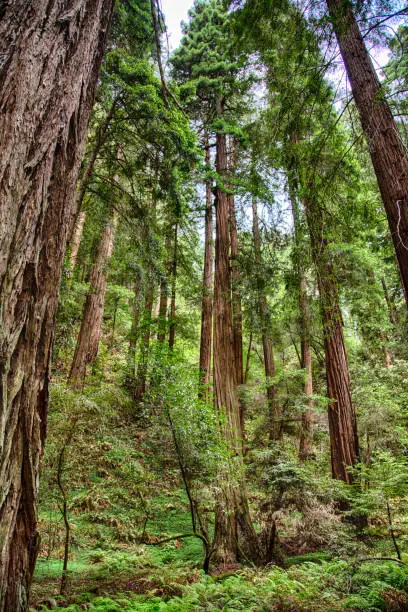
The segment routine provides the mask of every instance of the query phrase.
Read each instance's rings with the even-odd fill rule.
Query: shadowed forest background
[[[28,3],[20,0],[0,6],[0,391],[0,523],[0,612],[52,609],[106,611],[403,611],[408,609],[408,317],[408,96],[408,8],[400,1],[194,0],[179,47],[169,54],[165,17],[159,0],[91,0]]]

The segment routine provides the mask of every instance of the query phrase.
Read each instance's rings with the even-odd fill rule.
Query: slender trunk
[[[271,382],[276,374],[272,340],[270,332],[271,323],[268,304],[264,289],[264,282],[262,278],[260,267],[262,266],[261,241],[259,227],[259,221],[256,201],[254,197],[252,201],[253,223],[253,235],[255,262],[258,269],[257,274],[258,304],[262,333],[262,341],[267,394],[269,426],[269,435],[271,440],[278,440],[281,436],[281,421],[280,423],[281,411],[277,395],[277,390],[276,385]]]
[[[86,375],[87,366],[93,362],[97,355],[102,328],[102,323],[107,282],[108,265],[113,249],[114,237],[117,221],[117,213],[114,211],[103,229],[94,264],[91,269],[89,281],[89,288],[84,308],[80,330],[69,376],[69,382],[75,387],[82,387]]]
[[[86,133],[113,7],[113,0],[94,0],[86,3],[69,0],[63,6],[54,0],[17,0],[2,4],[0,24],[0,186],[1,195],[0,216],[0,546],[0,611],[20,612],[27,609],[30,585],[38,549],[37,512],[39,470],[46,430],[48,395],[49,364],[61,274],[67,243],[76,214],[74,203],[75,186],[86,140]]]
[[[139,326],[141,310],[141,301],[142,279],[140,272],[138,272],[136,278],[134,288],[135,297],[133,303],[132,321],[129,342],[129,351],[130,365],[132,373],[132,378],[134,378],[136,374],[136,348],[138,337]]]
[[[248,347],[246,361],[244,377],[244,379],[243,383],[246,385],[248,381],[249,371],[251,353],[252,349],[253,335],[252,329],[251,328],[250,333]]]
[[[339,296],[333,268],[327,257],[327,240],[325,236],[325,224],[323,211],[312,195],[304,200],[306,214],[309,230],[314,263],[316,267],[321,306],[321,312],[324,336],[325,358],[327,385],[327,392],[329,400],[328,412],[330,439],[332,472],[333,478],[339,479],[351,484],[352,476],[347,468],[355,465],[358,459],[359,452],[356,419],[351,397],[349,370],[344,340],[342,315],[339,304]]]
[[[74,271],[76,263],[83,232],[84,225],[86,217],[86,211],[81,211],[78,216],[75,226],[71,242],[70,264],[71,274]]]
[[[153,312],[154,312],[154,318],[157,322],[159,315],[160,306],[161,294],[161,285],[159,285],[157,291]]]
[[[104,143],[106,134],[108,130],[116,109],[118,98],[119,97],[115,96],[108,112],[102,122],[97,129],[95,139],[86,161],[85,165],[79,179],[75,196],[75,210],[80,211],[88,186],[91,177],[94,169],[95,163],[101,148]]]
[[[389,318],[391,325],[398,325],[399,321],[398,313],[393,302],[389,293],[388,288],[386,282],[382,277],[381,282],[384,294],[384,297],[386,301],[389,315]]]
[[[140,360],[137,370],[136,383],[134,393],[134,397],[136,404],[141,402],[146,392],[146,386],[148,366],[150,339],[151,335],[152,313],[154,297],[154,282],[152,270],[150,268],[147,289],[145,296],[143,324],[144,329],[144,333],[142,338]]]
[[[214,537],[211,560],[214,565],[233,564],[239,559],[248,559],[253,562],[259,560],[259,549],[257,537],[251,521],[243,472],[241,425],[234,364],[232,329],[231,286],[229,256],[229,198],[221,188],[217,188],[216,209],[216,231],[214,297],[214,355],[213,359],[214,369],[214,396],[215,408],[220,417],[222,433],[227,447],[228,461],[220,470],[218,479],[219,485],[216,507]],[[218,133],[216,137],[216,170],[221,176],[225,176],[227,168],[226,159],[226,134]]]
[[[206,183],[205,235],[204,256],[203,284],[202,305],[200,348],[199,370],[200,368],[200,381],[201,385],[209,385],[211,373],[211,353],[212,331],[213,287],[213,201],[211,180],[207,178]],[[206,164],[209,169],[210,163],[210,152],[208,144],[208,136],[205,137],[206,155]]]
[[[80,244],[82,237],[86,214],[81,208],[88,185],[90,179],[93,171],[98,154],[104,142],[105,136],[113,117],[117,102],[117,97],[115,96],[110,109],[102,123],[96,131],[96,138],[87,160],[84,168],[77,185],[77,190],[75,196],[75,209],[78,213],[71,241],[70,268],[72,273],[75,268],[77,258]]]
[[[383,341],[384,343],[384,351],[385,365],[386,367],[389,371],[392,370],[392,359],[391,354],[387,346],[386,345],[387,340],[385,337]]]
[[[313,448],[313,410],[314,406],[313,399],[310,397],[313,393],[312,360],[310,337],[310,317],[305,274],[301,260],[300,219],[299,207],[297,197],[295,185],[293,183],[293,177],[290,173],[288,177],[289,189],[294,227],[294,254],[295,264],[297,271],[299,286],[299,316],[301,343],[301,367],[304,371],[304,385],[303,390],[308,408],[302,411],[301,426],[299,448],[299,460],[305,460],[311,459],[314,455]]]
[[[303,271],[300,269],[299,288],[299,306],[300,318],[301,340],[301,353],[302,367],[305,377],[303,390],[308,408],[302,411],[302,416],[299,449],[299,456],[300,460],[307,460],[313,458],[314,454],[313,447],[313,427],[314,403],[311,397],[313,393],[312,362],[312,358],[310,340],[310,318],[306,288],[306,280]]]
[[[170,350],[173,349],[175,341],[175,326],[176,304],[176,292],[177,270],[177,259],[178,237],[178,225],[176,222],[174,229],[174,234],[173,255],[172,262],[171,285],[171,298],[170,313],[169,336],[169,340],[168,344]]]
[[[168,303],[168,293],[167,278],[163,275],[160,282],[160,299],[158,317],[158,331],[157,338],[160,343],[164,343],[166,332],[166,323]]]
[[[351,85],[355,102],[360,114],[363,130],[368,141],[371,158],[386,212],[398,263],[405,299],[408,305],[408,151],[401,137],[389,106],[386,100],[385,93],[379,80],[353,13],[352,4],[343,0],[327,0],[327,4],[342,56]]]
[[[231,282],[232,290],[232,315],[234,356],[236,379],[237,385],[243,385],[243,351],[242,328],[242,311],[240,290],[239,286],[240,280],[240,273],[238,267],[238,259],[239,253],[237,229],[234,195],[228,193],[229,209],[230,239]],[[230,178],[234,172],[234,166],[235,162],[234,157],[234,140],[232,136],[229,137],[229,148],[228,171]],[[229,184],[227,189],[232,190],[232,184]]]
[[[96,132],[96,137],[77,185],[77,190],[75,196],[75,209],[78,215],[76,220],[73,234],[71,240],[71,246],[70,263],[71,273],[74,271],[78,254],[80,244],[82,237],[86,214],[81,208],[85,195],[95,164],[99,152],[104,142],[105,136],[113,117],[117,102],[117,97],[115,96],[110,109],[105,118],[99,127]]]

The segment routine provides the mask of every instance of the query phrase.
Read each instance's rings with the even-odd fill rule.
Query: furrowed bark
[[[16,0],[3,6],[0,26],[0,305],[0,611],[20,612],[27,609],[30,584],[38,549],[37,510],[39,469],[45,439],[48,399],[48,371],[62,267],[67,243],[77,212],[75,208],[75,187],[85,145],[87,128],[113,8],[112,0],[67,1],[64,6],[53,0]]]
[[[112,210],[112,215],[108,220],[103,230],[97,252],[96,259],[90,271],[89,284],[89,289],[84,307],[80,330],[68,380],[72,386],[79,388],[83,385],[86,375],[87,366],[93,362],[97,356],[102,329],[102,323],[107,283],[108,265],[113,250],[114,238],[117,222],[117,212]]]
[[[327,0],[327,4],[341,53],[351,85],[355,102],[359,112],[363,129],[368,142],[370,154],[386,213],[399,267],[405,298],[408,305],[408,150],[402,139],[367,49],[352,9],[352,4],[343,0]]]

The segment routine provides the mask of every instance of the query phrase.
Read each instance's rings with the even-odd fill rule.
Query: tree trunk
[[[174,229],[174,234],[173,255],[172,262],[171,285],[171,299],[170,312],[169,335],[169,340],[168,344],[170,350],[173,349],[175,342],[175,326],[176,304],[176,292],[177,270],[177,259],[178,237],[178,225],[176,222]]]
[[[164,343],[166,332],[166,323],[168,303],[168,292],[167,279],[164,275],[161,277],[160,288],[160,299],[158,317],[158,331],[157,338],[160,343]]]
[[[101,333],[107,282],[108,266],[113,249],[114,237],[117,221],[117,214],[115,210],[103,229],[95,260],[90,272],[89,288],[84,308],[80,330],[69,376],[69,382],[75,387],[80,388],[83,384],[86,374],[87,366],[93,362],[97,355]]]
[[[302,412],[301,430],[300,434],[299,453],[300,460],[307,460],[314,457],[313,444],[313,428],[314,406],[313,399],[310,397],[313,393],[312,362],[312,358],[310,340],[310,318],[306,288],[306,280],[303,271],[299,268],[299,305],[300,319],[301,341],[301,353],[302,367],[305,377],[303,390],[308,408]]]
[[[213,201],[211,180],[207,178],[206,183],[205,235],[204,256],[203,284],[202,305],[200,348],[199,370],[200,368],[200,384],[209,386],[211,373],[211,353],[212,331],[213,287]],[[210,152],[208,144],[208,138],[206,135],[205,142],[206,163],[208,170],[210,165]],[[202,395],[201,389],[199,394]]]
[[[216,202],[216,236],[214,292],[214,354],[213,358],[214,370],[214,396],[215,408],[220,417],[222,432],[225,440],[228,456],[227,465],[221,468],[218,476],[219,488],[216,505],[214,538],[211,559],[213,565],[235,564],[240,558],[256,562],[259,558],[258,540],[251,521],[243,472],[241,422],[236,383],[233,348],[230,265],[229,258],[229,203],[227,194],[218,186]],[[216,170],[221,177],[225,176],[227,168],[226,159],[226,134],[218,133],[216,137]]]
[[[16,0],[2,5],[0,25],[0,184],[1,197],[0,214],[0,566],[0,611],[20,612],[27,609],[30,584],[38,549],[37,510],[39,469],[45,439],[48,399],[48,372],[61,272],[67,243],[76,214],[74,207],[75,186],[86,140],[86,133],[113,7],[113,0],[96,0],[85,2],[68,1],[63,5],[53,0]]]
[[[399,324],[399,318],[398,313],[393,302],[389,293],[385,278],[381,278],[381,282],[384,294],[384,297],[386,301],[388,310],[390,324],[394,326]]]
[[[255,262],[257,267],[257,278],[258,300],[259,313],[262,332],[262,339],[268,408],[269,420],[269,435],[271,440],[278,440],[281,436],[281,422],[280,424],[281,411],[277,395],[277,390],[276,385],[271,382],[276,373],[275,366],[272,340],[270,332],[271,323],[268,304],[264,289],[264,283],[261,270],[262,262],[261,243],[257,205],[255,198],[252,198],[253,225],[253,235]]]
[[[141,272],[138,271],[135,278],[134,291],[135,295],[133,303],[132,320],[131,329],[129,339],[129,370],[131,370],[131,379],[134,380],[136,373],[136,348],[138,337],[141,309],[141,299],[142,281]]]
[[[70,264],[71,275],[75,268],[76,263],[83,232],[84,225],[86,217],[86,211],[81,211],[78,216],[75,226],[73,234],[71,243]]]
[[[327,259],[327,240],[325,236],[325,224],[323,211],[313,196],[304,200],[306,215],[309,229],[313,258],[316,269],[321,306],[321,312],[324,336],[325,358],[327,385],[327,392],[329,400],[328,412],[330,439],[332,472],[333,478],[342,480],[347,483],[351,483],[352,476],[346,467],[352,467],[356,464],[359,454],[356,418],[351,397],[349,371],[344,339],[342,318],[339,302],[338,290],[332,265]]]
[[[294,258],[297,271],[299,286],[299,318],[301,342],[301,367],[304,371],[304,385],[303,390],[308,408],[302,411],[301,425],[299,447],[299,460],[307,460],[313,458],[314,454],[313,449],[313,424],[314,406],[313,399],[310,397],[313,393],[312,360],[310,337],[310,316],[308,302],[306,281],[304,269],[301,259],[300,220],[299,206],[293,176],[290,172],[288,175],[289,191],[294,225]],[[294,134],[292,139],[296,140]]]
[[[343,0],[327,0],[327,4],[341,53],[351,85],[355,102],[360,114],[363,130],[368,141],[370,154],[387,216],[390,230],[397,257],[405,299],[408,305],[408,151],[400,135],[384,92],[371,60],[353,12],[351,3]]]
[[[147,371],[148,369],[149,351],[151,331],[153,302],[154,300],[154,282],[152,266],[150,266],[147,289],[145,296],[144,313],[143,321],[144,333],[142,338],[140,359],[137,371],[136,383],[134,393],[135,404],[139,404],[142,400],[146,392]]]
[[[77,185],[77,190],[75,196],[75,209],[78,213],[71,241],[70,267],[72,275],[74,270],[82,237],[86,214],[81,208],[89,181],[93,171],[98,154],[104,142],[105,136],[115,111],[117,100],[116,96],[113,101],[110,109],[102,123],[96,131],[96,139],[93,145],[80,178]]]
[[[236,378],[237,385],[243,385],[243,350],[242,327],[242,311],[240,290],[239,286],[240,280],[240,273],[238,267],[238,259],[239,253],[237,229],[235,208],[234,195],[228,193],[229,209],[230,237],[231,284],[232,282],[232,312],[233,334],[234,355]],[[234,140],[232,136],[229,137],[229,148],[228,171],[230,178],[234,171],[234,166],[235,162],[234,157]],[[232,190],[233,186],[229,184],[227,189]],[[243,423],[243,414],[242,416],[242,425]]]

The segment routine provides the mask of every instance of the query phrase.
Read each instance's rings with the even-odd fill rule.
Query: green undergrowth
[[[262,472],[264,485],[270,486],[264,499],[269,499],[283,480],[289,492],[288,510],[280,519],[279,534],[288,551],[285,569],[272,566],[258,570],[247,568],[217,576],[206,576],[202,570],[204,554],[201,541],[194,537],[175,537],[192,532],[190,508],[182,482],[171,436],[160,414],[150,427],[143,428],[137,420],[127,417],[127,403],[121,394],[113,395],[112,386],[103,384],[76,394],[63,385],[53,385],[49,435],[41,487],[40,522],[42,542],[32,590],[31,606],[37,610],[56,605],[72,612],[87,610],[104,612],[135,611],[181,612],[198,610],[303,612],[336,611],[408,611],[408,569],[406,565],[388,561],[374,561],[361,558],[395,555],[386,525],[383,520],[373,527],[380,533],[371,533],[372,547],[352,546],[348,529],[324,502],[326,481],[320,480],[319,502],[309,520],[307,533],[296,505],[299,495],[307,499],[307,474],[293,462]],[[63,597],[59,595],[65,534],[61,514],[61,492],[57,486],[56,471],[61,449],[68,438],[70,443],[65,450],[61,479],[67,496],[71,537],[67,591]],[[210,533],[214,522],[214,506],[207,498],[203,480],[202,508]],[[299,536],[313,545],[305,549]],[[255,464],[254,469],[260,470],[264,464]]]
[[[311,612],[344,610],[355,611],[402,611],[408,609],[408,567],[392,562],[348,562],[340,560],[314,562],[306,560],[285,570],[274,566],[260,570],[244,569],[234,575],[226,577],[207,576],[190,564],[175,562],[161,564],[150,556],[150,551],[139,550],[139,555],[127,553],[115,553],[97,564],[85,574],[90,582],[82,582],[83,592],[73,590],[73,597],[59,599],[59,604],[71,612],[78,612],[84,609],[103,612],[136,611],[159,611],[172,612],[193,610],[254,611],[288,611]],[[37,573],[37,579],[44,577],[45,565],[40,563]],[[84,571],[84,557],[72,573]],[[49,562],[48,569],[54,576],[55,566]]]

